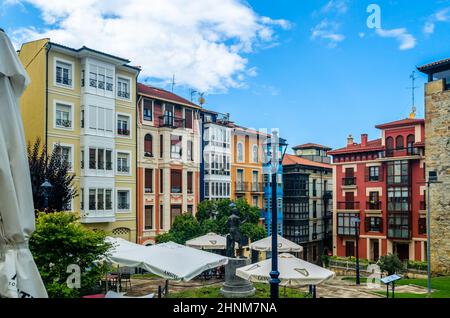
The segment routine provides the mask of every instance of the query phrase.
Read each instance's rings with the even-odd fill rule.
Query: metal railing
[[[360,208],[360,203],[358,202],[353,202],[345,201],[343,202],[337,202],[337,208],[343,210],[359,210]]]
[[[356,185],[356,177],[345,177],[343,178],[342,179],[342,184],[343,186],[347,186]]]
[[[159,116],[159,126],[161,127],[180,128],[185,128],[185,121],[184,119],[169,115],[161,115],[163,116]]]
[[[129,136],[130,134],[130,130],[128,129],[118,128],[117,130],[117,134],[120,135]]]
[[[56,125],[60,127],[70,128],[72,126],[72,122],[69,120],[60,119],[56,119]]]
[[[117,94],[119,97],[126,98],[128,99],[130,97],[130,93],[125,91],[118,91]]]
[[[380,158],[403,157],[401,156],[423,156],[424,154],[423,148],[415,147],[403,147],[405,148],[389,149],[380,152],[379,155]]]
[[[381,210],[382,202],[380,201],[369,201],[367,202],[366,203],[366,209],[369,210]]]

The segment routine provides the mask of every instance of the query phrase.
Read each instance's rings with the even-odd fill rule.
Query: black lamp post
[[[359,234],[360,220],[357,216],[355,219],[355,229],[356,247],[356,285],[359,286],[360,284],[360,273],[359,254]]]
[[[46,179],[45,180],[40,186],[41,190],[42,189],[44,197],[44,209],[48,209],[48,199],[52,186],[50,182]]]
[[[266,148],[270,147],[271,153],[270,163],[271,165],[271,176],[272,198],[272,202],[271,209],[272,213],[271,217],[272,253],[272,269],[270,273],[270,298],[279,298],[279,282],[280,284],[278,266],[278,241],[277,210],[277,174],[279,165],[281,165],[288,145],[284,139],[279,139],[277,130],[272,132],[272,137],[266,140]],[[282,153],[278,153],[280,149]]]

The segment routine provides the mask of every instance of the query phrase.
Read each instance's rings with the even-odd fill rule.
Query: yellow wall
[[[36,137],[40,137],[43,144],[44,140],[45,126],[45,80],[46,58],[46,49],[45,47],[48,42],[48,39],[43,39],[23,44],[19,53],[19,57],[27,72],[30,78],[31,82],[23,94],[20,100],[20,108],[24,126],[26,142],[33,145]]]
[[[253,205],[253,196],[258,196],[258,207],[263,208],[263,200],[264,194],[259,192],[254,192],[236,193],[237,170],[244,170],[244,182],[251,183],[253,179],[252,175],[254,171],[258,171],[258,182],[262,183],[262,162],[263,140],[262,138],[258,138],[256,134],[246,134],[240,131],[232,133],[232,137],[233,141],[232,148],[231,183],[231,199],[235,200],[239,194],[243,196],[249,204]],[[242,142],[244,146],[244,162],[237,162],[237,143]],[[252,159],[252,148],[254,144],[258,144],[258,162],[254,163]]]

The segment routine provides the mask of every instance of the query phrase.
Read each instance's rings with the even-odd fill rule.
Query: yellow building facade
[[[247,200],[250,205],[256,206],[262,210],[264,203],[263,171],[262,167],[263,145],[266,135],[257,131],[238,126],[234,126],[232,130],[232,153],[231,176],[231,199],[233,200],[242,198]]]
[[[74,183],[78,195],[66,209],[79,214],[81,223],[90,228],[106,231],[110,235],[117,236],[136,242],[136,80],[140,70],[129,65],[127,60],[85,47],[75,49],[51,42],[48,38],[22,44],[19,56],[32,82],[21,97],[20,104],[25,131],[26,141],[33,144],[38,136],[47,146],[47,153],[51,154],[55,147],[62,153],[64,160],[68,161],[75,176]]]

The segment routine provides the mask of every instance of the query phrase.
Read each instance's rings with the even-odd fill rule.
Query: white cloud
[[[339,14],[343,14],[347,12],[348,8],[347,0],[331,0],[319,11],[323,13],[335,12]]]
[[[416,45],[416,40],[414,36],[409,33],[408,32],[406,28],[399,28],[397,29],[386,30],[382,29],[376,29],[376,33],[381,37],[386,38],[395,38],[398,42],[399,40],[400,44],[399,49],[402,50],[406,50],[414,48]]]
[[[311,30],[311,39],[314,40],[318,39],[326,43],[329,48],[334,48],[341,42],[345,39],[344,35],[338,32],[339,28],[339,24],[335,22],[324,19]]]
[[[133,65],[142,66],[141,76],[166,80],[176,74],[177,83],[205,91],[225,90],[230,87],[241,87],[246,76],[251,76],[255,72],[247,70],[247,54],[253,52],[256,47],[265,47],[276,41],[276,29],[289,29],[290,23],[284,19],[276,20],[259,15],[242,0],[169,0],[154,0],[150,1],[130,0],[78,0],[74,1],[52,0],[22,0],[31,4],[40,10],[46,27],[42,29],[36,29],[32,27],[15,30],[13,36],[16,44],[48,36],[52,41],[73,47],[87,46],[99,50],[130,59]]]
[[[445,22],[450,22],[450,7],[448,7],[437,11],[429,17],[423,28],[423,32],[428,35],[433,34],[435,29],[436,23]]]

